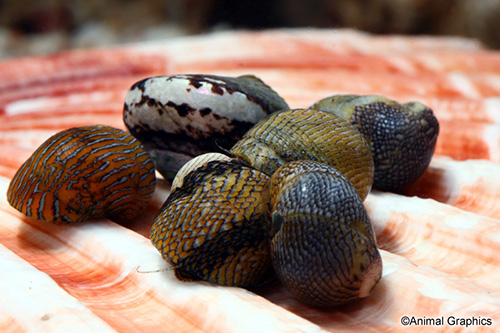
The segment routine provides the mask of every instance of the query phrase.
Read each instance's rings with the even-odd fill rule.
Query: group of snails
[[[420,177],[432,158],[440,126],[431,109],[417,102],[401,104],[380,96],[339,95],[326,98],[305,109],[290,109],[285,101],[261,80],[251,75],[234,78],[209,75],[172,75],[144,79],[134,84],[125,96],[124,121],[129,132],[102,125],[73,128],[56,134],[43,143],[19,169],[10,184],[7,195],[9,204],[29,217],[52,222],[78,222],[97,217],[105,217],[117,221],[134,219],[147,205],[155,189],[155,168],[166,179],[173,179],[170,194],[155,218],[151,230],[151,240],[166,261],[171,264],[177,277],[184,281],[203,280],[224,285],[253,287],[275,274],[290,293],[303,302],[315,306],[335,306],[368,296],[382,276],[382,262],[371,223],[363,201],[372,189],[399,192]]]

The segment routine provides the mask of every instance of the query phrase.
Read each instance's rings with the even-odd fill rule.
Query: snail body
[[[381,96],[338,95],[326,98],[319,101],[311,107],[330,112],[351,122],[365,137],[370,143],[370,147],[374,162],[374,176],[373,187],[379,190],[399,192],[419,178],[427,168],[433,155],[439,131],[439,124],[431,109],[418,102],[413,102],[401,104]]]
[[[288,162],[296,160],[313,160],[325,163],[334,167],[346,176],[354,185],[363,201],[371,189],[373,178],[373,162],[368,144],[356,128],[347,121],[327,112],[310,109],[297,109],[277,112],[262,120],[249,130],[231,149],[231,153],[237,156],[256,169],[271,175],[282,165]]]
[[[153,194],[156,182],[153,162],[137,140],[127,132],[107,126],[96,125],[69,129],[56,134],[43,143],[19,169],[10,183],[7,194],[10,205],[29,217],[44,221],[60,223],[69,222],[80,222],[91,218],[106,217],[120,222],[134,218],[147,206]]]
[[[272,221],[271,255],[273,266],[278,276],[285,286],[295,297],[304,302],[316,306],[335,306],[368,296],[382,275],[382,260],[377,248],[375,235],[366,210],[355,189],[348,179],[333,167],[313,161],[294,161],[281,166],[270,179],[270,206]]]
[[[236,162],[216,159],[205,162],[203,155],[192,161],[196,164],[198,158],[201,164],[189,172],[179,171],[182,181],[176,181],[180,185],[173,190],[156,217],[151,229],[151,240],[164,259],[173,266],[177,277],[182,281],[203,280],[223,285],[248,287],[258,283],[263,277],[270,266],[270,260],[266,225],[267,221],[266,206],[262,202],[264,193],[263,189],[268,178],[265,174]]]
[[[229,77],[209,75],[172,75],[148,78],[135,83],[127,93],[125,100],[123,117],[128,130],[149,150],[159,172],[167,178],[172,178],[176,171],[188,160],[200,154],[217,150],[221,147],[229,149],[254,124],[272,112],[289,108],[281,97],[262,81],[254,76]]]

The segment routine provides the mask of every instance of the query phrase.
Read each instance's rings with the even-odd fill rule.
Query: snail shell
[[[98,125],[65,130],[56,134],[43,143],[19,169],[10,183],[7,194],[10,205],[29,217],[52,222],[78,222],[97,217],[107,217],[113,220],[122,221],[134,218],[147,206],[154,191],[156,182],[153,162],[137,140],[127,132],[107,126]]]
[[[439,131],[439,124],[431,109],[418,102],[413,102],[401,104],[381,96],[369,96],[342,95],[325,98],[311,107],[330,112],[349,121],[354,124],[370,143],[370,148],[373,156],[375,169],[373,185],[375,189],[398,192],[417,180],[427,168],[433,155]]]
[[[373,178],[373,162],[368,144],[356,128],[347,121],[330,113],[309,109],[297,109],[274,113],[261,121],[249,130],[240,141],[235,144],[231,150],[234,155],[239,157],[256,169],[271,176],[281,165],[294,160],[315,160],[333,166],[347,177],[354,185],[363,201],[371,189]]]
[[[377,248],[375,235],[366,210],[355,189],[348,179],[333,167],[313,161],[294,161],[280,167],[271,178],[270,185],[272,220],[274,234],[271,241],[271,256],[274,269],[285,286],[293,295],[303,302],[317,306],[334,306],[368,296],[381,277],[382,269],[382,260]]]
[[[131,134],[135,136],[150,151],[159,172],[170,179],[182,165],[193,157],[206,152],[216,151],[221,147],[229,149],[252,126],[270,113],[289,107],[281,97],[262,81],[254,76],[228,77],[209,75],[174,75],[148,78],[134,84],[126,95],[124,109],[124,121]]]
[[[202,280],[220,284],[248,287],[259,282],[270,266],[267,224],[267,205],[263,204],[264,186],[269,176],[233,161],[217,160],[206,162],[203,155],[192,163],[202,162],[194,170],[186,174],[182,169],[178,172],[183,179],[177,183],[181,184],[173,190],[156,217],[151,229],[151,240],[166,261],[172,265],[178,278],[185,281]]]

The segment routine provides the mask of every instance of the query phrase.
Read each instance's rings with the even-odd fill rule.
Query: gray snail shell
[[[373,188],[379,190],[399,192],[419,178],[427,168],[433,155],[439,131],[439,124],[431,109],[418,102],[413,102],[401,104],[381,96],[338,95],[326,98],[319,101],[311,107],[330,112],[349,121],[356,126],[369,142],[375,166]]]
[[[207,158],[203,155],[194,159],[191,165],[186,166],[190,171],[185,172],[181,169],[178,174],[181,178],[156,217],[151,229],[151,241],[161,254],[163,258],[173,266],[177,277],[184,281],[203,280],[223,285],[248,287],[259,283],[270,267],[270,261],[267,225],[267,205],[263,204],[264,188],[269,176],[261,172],[226,159]]]
[[[362,200],[365,199],[371,188],[373,180],[373,162],[369,146],[365,139],[355,127],[347,121],[330,113],[311,109],[297,109],[277,112],[262,120],[253,127],[231,148],[230,152],[258,170],[271,176],[281,165],[294,160],[313,160],[325,163],[333,166],[348,178],[353,184]]]
[[[335,306],[368,296],[381,277],[382,271],[382,260],[377,247],[375,235],[366,210],[355,189],[348,179],[333,167],[313,161],[294,161],[281,166],[271,177],[270,188],[272,223],[271,257],[275,271],[287,289],[297,298],[305,303],[316,306]]]
[[[229,77],[210,75],[172,75],[148,78],[135,83],[128,92],[125,99],[123,117],[127,128],[150,152],[158,171],[165,177],[171,179],[183,164],[195,156],[206,152],[217,151],[220,147],[228,149],[252,126],[270,113],[288,108],[287,103],[274,91],[261,80],[254,76]]]

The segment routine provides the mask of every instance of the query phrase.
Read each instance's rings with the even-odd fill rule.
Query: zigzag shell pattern
[[[264,188],[268,178],[266,174],[232,161],[222,160],[214,160],[204,163],[205,155],[193,159],[193,163],[200,162],[196,169],[186,174],[182,169],[178,172],[183,179],[170,195],[158,213],[151,228],[151,240],[167,262],[171,263],[178,278],[185,281],[204,280],[224,285],[243,286],[250,286],[260,282],[270,265],[267,226],[267,205],[263,205]]]
[[[4,273],[0,277],[0,327],[15,331],[56,331],[135,332],[139,331],[212,332],[260,332],[267,329],[276,332],[393,332],[431,329],[449,331],[457,330],[496,331],[500,330],[500,256],[500,88],[500,55],[498,51],[485,49],[476,41],[453,37],[372,35],[352,30],[326,29],[282,29],[269,31],[229,31],[107,48],[69,51],[53,55],[5,59],[0,62],[0,192],[0,266]],[[279,283],[248,290],[202,282],[185,283],[177,279],[169,268],[149,240],[151,220],[169,194],[169,182],[158,181],[153,199],[145,211],[131,223],[124,226],[101,219],[75,227],[41,223],[26,217],[8,204],[5,194],[16,171],[49,136],[66,129],[100,123],[123,129],[123,98],[133,83],[146,77],[178,73],[214,73],[233,77],[252,72],[275,89],[294,108],[304,107],[333,94],[382,95],[400,102],[418,100],[431,108],[439,121],[440,131],[433,158],[425,174],[401,194],[372,191],[364,202],[373,225],[384,267],[382,278],[369,296],[340,307],[318,309],[299,302]],[[401,320],[405,315],[412,320],[444,320],[442,326],[403,326]]]

